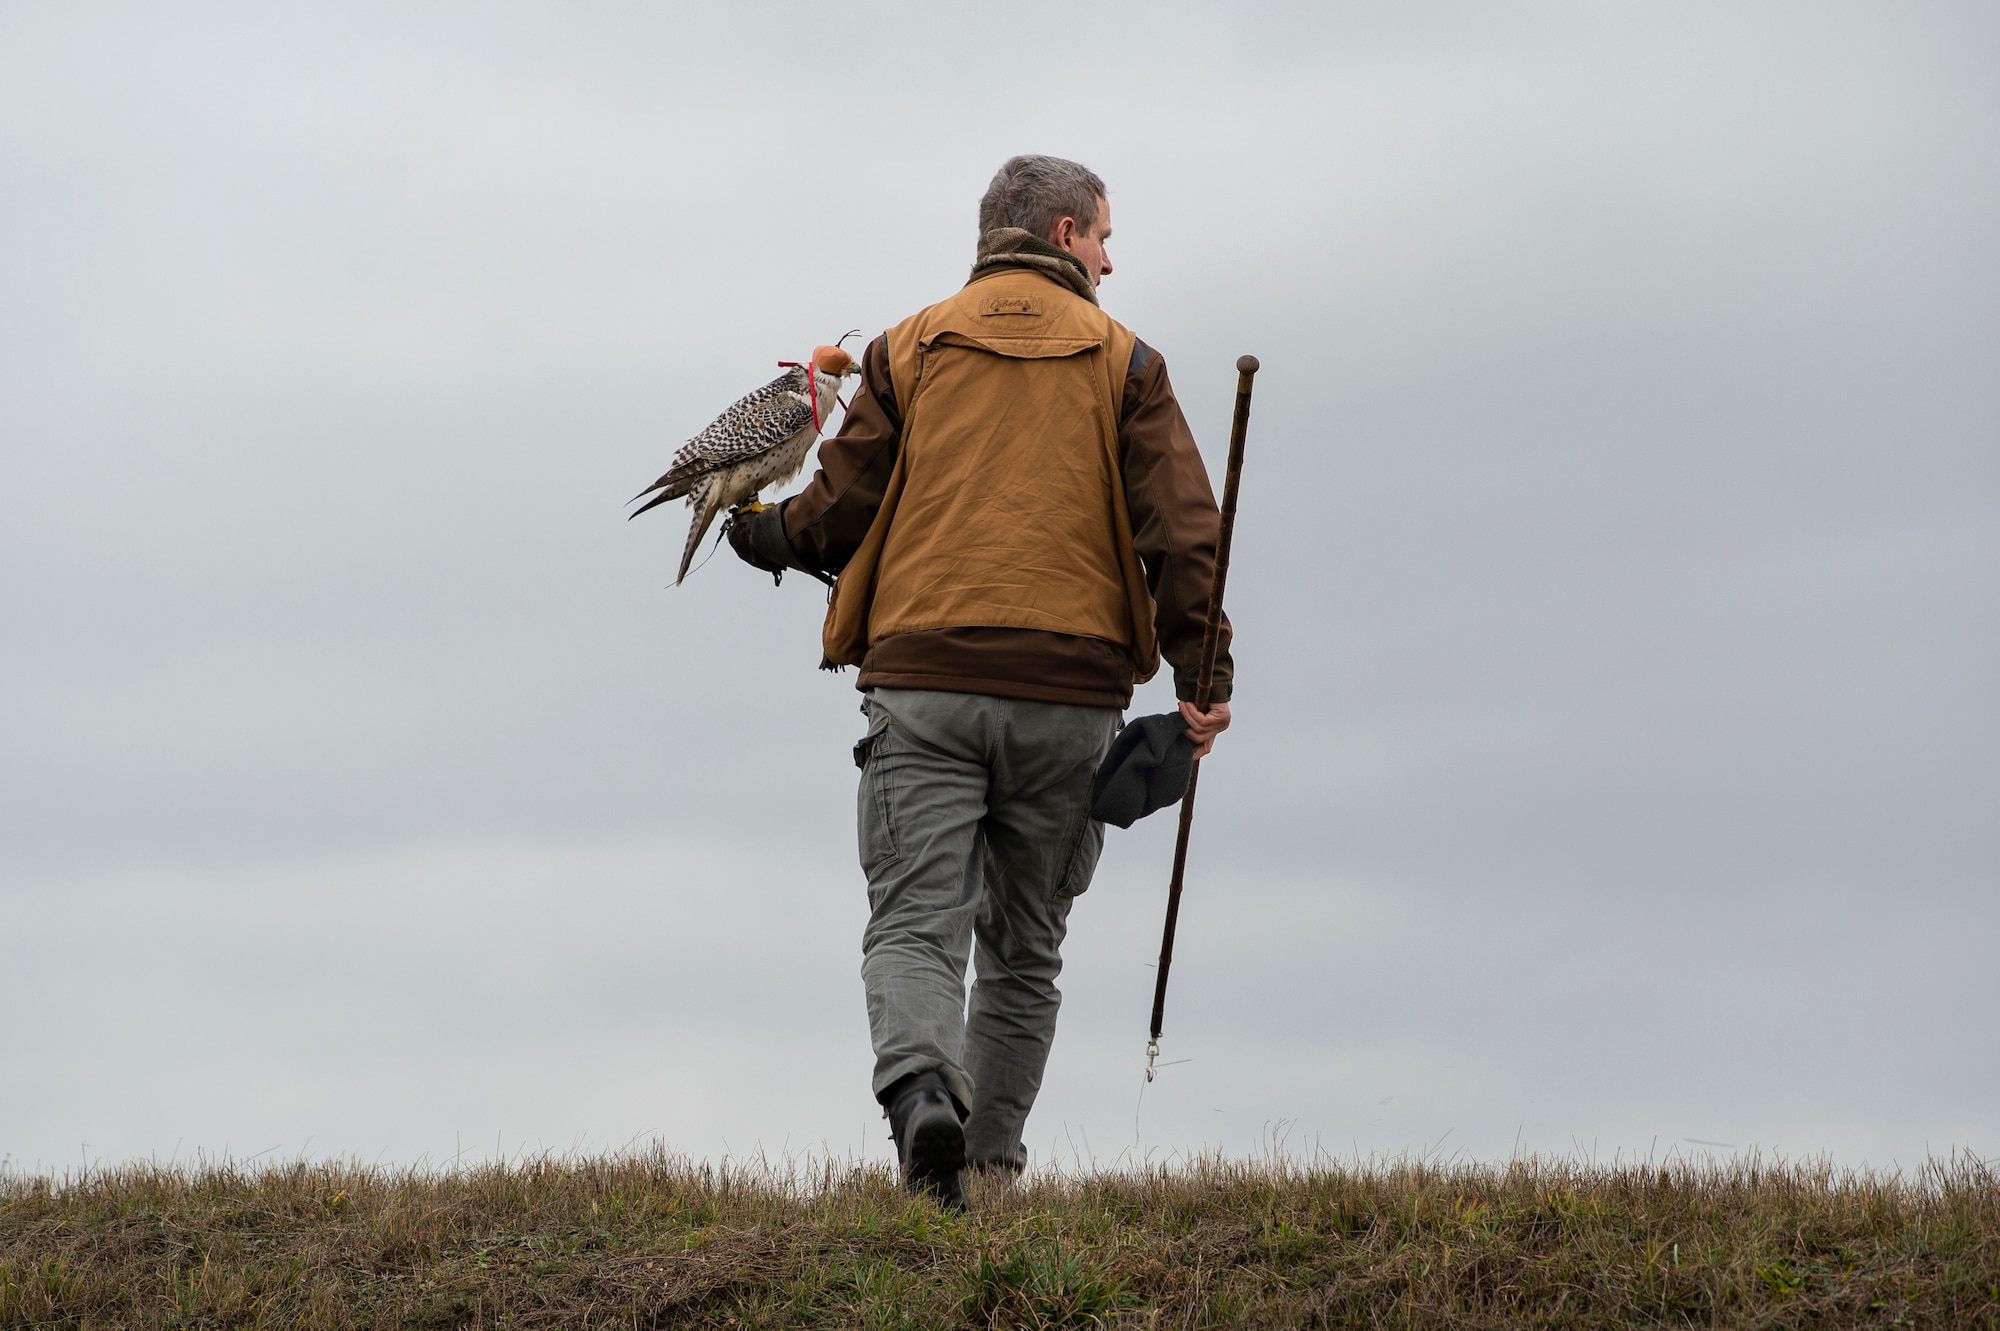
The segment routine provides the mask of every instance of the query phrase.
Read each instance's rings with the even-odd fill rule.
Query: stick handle
[[[1235,363],[1239,374],[1221,509],[1221,522],[1194,699],[1196,708],[1205,712],[1209,707],[1215,661],[1218,653],[1221,615],[1234,530],[1254,376],[1261,366],[1254,356],[1244,355]],[[1199,759],[1191,769],[1187,791],[1183,797],[1151,1017],[1150,1038],[1155,1046],[1162,1032],[1165,999],[1173,951],[1199,773]],[[1152,1074],[1149,1054],[1148,1081]]]

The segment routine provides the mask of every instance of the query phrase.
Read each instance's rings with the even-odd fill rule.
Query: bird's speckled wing
[[[789,372],[737,401],[676,454],[673,460],[676,469],[699,458],[711,468],[742,461],[783,442],[814,423],[809,402],[800,401],[799,391],[803,386],[797,371]]]
[[[805,383],[798,370],[792,370],[737,401],[676,453],[669,470],[634,498],[654,497],[631,516],[636,516],[657,504],[686,494],[702,477],[756,457],[815,425],[809,402],[800,400]]]

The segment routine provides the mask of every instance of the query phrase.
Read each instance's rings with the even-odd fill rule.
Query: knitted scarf
[[[1064,284],[1094,305],[1098,304],[1095,284],[1081,260],[1072,254],[1022,228],[1004,227],[988,231],[980,237],[972,270],[973,277],[994,267],[1013,266],[1032,268]]]

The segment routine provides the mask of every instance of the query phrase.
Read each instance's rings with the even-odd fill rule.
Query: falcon
[[[761,512],[767,508],[755,496],[767,486],[784,483],[798,474],[836,402],[844,379],[860,372],[854,358],[837,344],[817,346],[806,363],[781,362],[787,372],[737,401],[675,454],[670,469],[631,501],[652,496],[631,518],[669,500],[685,496],[694,513],[675,584],[685,579],[701,540],[720,511]]]

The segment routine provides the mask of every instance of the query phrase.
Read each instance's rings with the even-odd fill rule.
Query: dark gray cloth
[[[1093,778],[1091,816],[1098,821],[1126,829],[1139,819],[1178,802],[1186,792],[1193,764],[1194,743],[1187,733],[1185,720],[1176,712],[1138,717],[1122,729]]]

